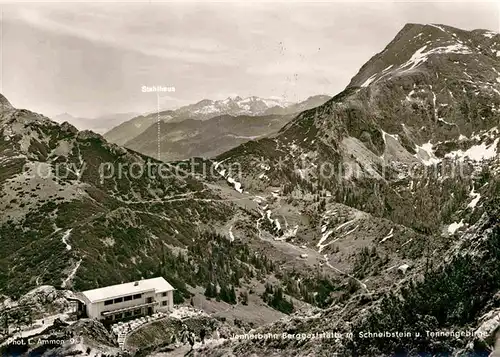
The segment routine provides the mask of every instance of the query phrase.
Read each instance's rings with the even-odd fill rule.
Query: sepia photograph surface
[[[500,356],[500,3],[492,1],[115,1],[111,2],[45,1],[0,1],[0,357],[131,357],[230,356],[267,357]]]

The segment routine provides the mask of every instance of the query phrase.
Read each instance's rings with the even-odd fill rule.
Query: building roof
[[[155,290],[155,293],[158,293],[175,290],[163,277],[157,277],[149,279],[139,280],[135,282],[124,283],[81,292],[80,294],[86,297],[91,303],[98,302],[118,297],[141,293],[148,291]]]

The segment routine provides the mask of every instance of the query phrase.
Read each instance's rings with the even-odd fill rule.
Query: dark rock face
[[[0,95],[0,110],[11,109],[13,108],[9,101],[1,94]]]
[[[72,125],[71,124],[67,122],[63,122],[61,125],[61,130],[62,130],[69,133],[76,134],[78,132],[77,128]]]

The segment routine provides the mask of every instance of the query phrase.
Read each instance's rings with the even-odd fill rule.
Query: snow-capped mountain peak
[[[415,24],[411,23],[406,25],[388,45],[384,50],[373,57],[361,68],[359,72],[352,80],[349,87],[366,87],[395,76],[403,76],[413,73],[422,72],[431,69],[435,72],[444,71],[453,64],[462,64],[466,62],[481,62],[480,57],[489,57],[489,61],[495,61],[500,54],[500,34],[491,31],[481,30],[467,31],[449,26],[437,24]],[[467,71],[464,67],[461,72]]]
[[[267,110],[277,107],[281,108],[285,108],[294,103],[289,102],[282,98],[262,98],[254,96],[243,98],[239,96],[231,96],[222,100],[211,100],[205,99],[195,104],[179,108],[178,111],[194,117],[206,116],[207,118],[219,115],[248,115],[252,116],[265,114]]]

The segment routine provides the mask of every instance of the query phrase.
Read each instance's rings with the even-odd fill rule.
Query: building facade
[[[84,291],[78,294],[79,298],[85,303],[85,310],[88,317],[100,320],[112,321],[131,318],[137,316],[150,315],[158,311],[167,312],[173,310],[173,291],[175,290],[163,277],[157,277],[133,282]]]

